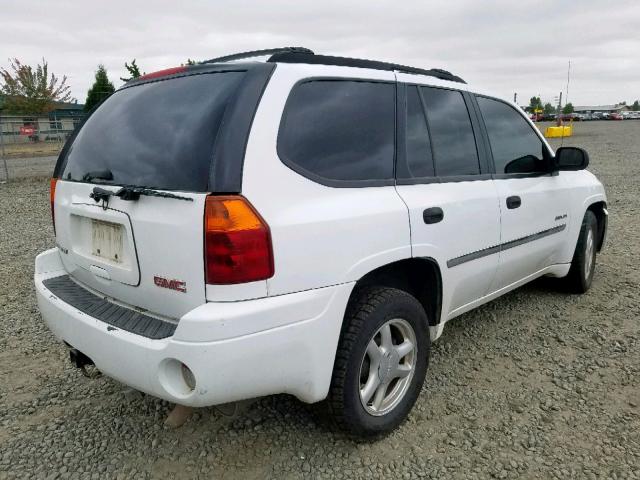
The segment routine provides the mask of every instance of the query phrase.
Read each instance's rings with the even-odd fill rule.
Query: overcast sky
[[[550,2],[542,0],[448,1],[379,0],[265,1],[132,1],[112,0],[104,2],[60,0],[19,2],[0,0],[0,67],[6,67],[8,57],[16,57],[25,63],[36,64],[44,55],[54,73],[67,76],[74,96],[83,104],[98,64],[103,63],[116,87],[122,84],[118,77],[125,76],[124,62],[136,58],[141,69],[147,72],[178,65],[188,58],[200,60],[235,52],[280,46],[305,46],[319,53],[385,60],[421,67],[438,67],[452,71],[470,83],[509,98],[518,92],[518,103],[527,104],[532,95],[541,95],[543,102],[551,101],[566,87],[568,61],[572,60],[569,99],[574,105],[631,102],[640,97],[640,0]]]

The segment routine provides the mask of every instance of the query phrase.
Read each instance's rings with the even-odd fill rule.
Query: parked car
[[[56,246],[36,257],[34,277],[39,308],[50,330],[71,349],[71,359],[79,368],[91,364],[110,377],[149,394],[182,405],[202,407],[284,392],[310,403],[323,401],[336,425],[356,435],[368,437],[390,432],[405,419],[423,388],[431,347],[448,321],[539,277],[562,277],[563,288],[580,293],[589,290],[607,229],[606,195],[602,184],[586,169],[590,158],[581,148],[565,147],[554,151],[517,105],[466,84],[461,78],[440,69],[426,70],[374,61],[317,55],[306,49],[290,48],[239,54],[149,74],[125,84],[96,109],[66,145],[59,158],[51,182],[51,204]]]
[[[624,118],[621,113],[615,112],[608,114],[608,119],[611,120],[623,120]]]
[[[560,115],[560,119],[564,122],[575,121],[579,121],[582,119],[580,115],[575,113],[571,113],[567,114],[562,114]]]

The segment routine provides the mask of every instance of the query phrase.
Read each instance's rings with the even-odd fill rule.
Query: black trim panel
[[[112,326],[151,339],[162,339],[172,336],[176,329],[177,325],[116,304],[85,289],[75,282],[67,275],[58,276],[43,281],[44,286],[61,300],[77,309],[81,312]]]
[[[555,227],[530,235],[494,246],[490,247],[454,258],[447,261],[447,267],[451,268],[467,262],[481,258],[534,241],[565,230],[567,224],[562,224]]]

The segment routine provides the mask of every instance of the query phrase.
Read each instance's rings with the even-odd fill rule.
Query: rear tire
[[[427,316],[421,304],[411,295],[398,289],[377,287],[366,287],[356,292],[347,308],[337,351],[331,384],[326,404],[333,423],[341,429],[357,437],[370,438],[388,434],[405,420],[420,393],[425,377],[429,359],[430,345]]]
[[[589,290],[594,276],[596,260],[597,240],[597,220],[593,212],[587,211],[583,219],[577,244],[572,261],[569,273],[563,282],[569,292],[582,294]]]

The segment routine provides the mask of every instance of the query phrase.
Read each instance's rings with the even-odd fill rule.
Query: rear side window
[[[314,80],[297,85],[291,92],[283,118],[278,139],[278,152],[284,162],[298,172],[322,183],[322,179],[337,181],[368,181],[392,180],[395,144],[395,85],[387,83],[333,80]]]
[[[548,171],[546,158],[543,143],[526,120],[511,106],[503,102],[483,97],[477,97],[478,104],[487,130],[496,170],[496,173],[536,173]]]
[[[100,182],[121,185],[136,185],[169,190],[179,190],[201,192],[207,191],[215,141],[226,106],[242,80],[245,72],[224,72],[192,75],[133,86],[116,92],[93,113],[81,129],[67,153],[61,178],[71,180],[86,181],[97,172],[109,171],[114,179]]]
[[[409,178],[434,177],[434,168],[430,137],[421,100],[416,86],[407,86],[407,93],[406,118],[406,135],[405,139],[406,151],[406,161],[408,172],[405,174],[398,172],[398,178]]]
[[[476,175],[480,173],[479,160],[472,126],[468,111],[462,94],[457,91],[427,87],[420,87],[425,103],[435,162],[436,176]]]

